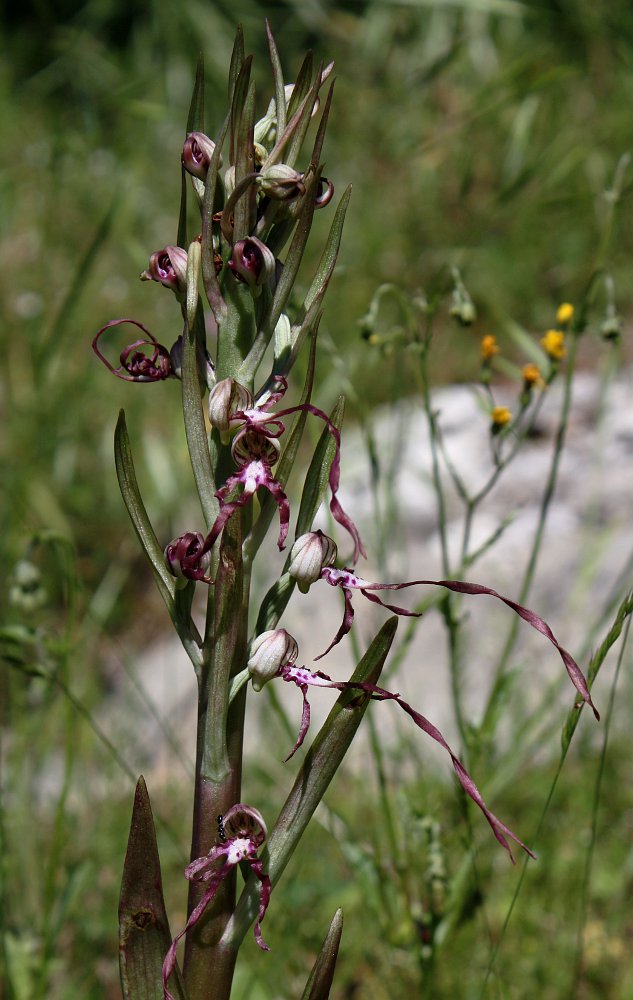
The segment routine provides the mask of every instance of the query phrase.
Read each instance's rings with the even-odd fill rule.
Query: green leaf
[[[137,782],[131,825],[123,873],[119,905],[119,947],[121,986],[124,1000],[163,1000],[162,973],[163,960],[172,940],[163,897],[161,871],[152,812],[145,782],[142,775]],[[176,1000],[187,1000],[179,969],[177,965],[169,985]]]
[[[283,72],[277,48],[268,20],[266,18],[266,29],[272,70],[275,90],[275,101],[277,130],[277,134],[281,134],[284,130],[286,125],[286,110],[285,89]]]
[[[311,88],[313,60],[312,53],[308,51],[304,57],[296,79],[287,110],[288,119],[292,119]],[[278,139],[281,133],[279,129],[277,135]]]
[[[289,601],[295,586],[295,580],[285,571],[272,586],[266,594],[260,607],[255,628],[255,635],[275,628]]]
[[[255,171],[254,154],[255,92],[255,84],[251,81],[248,87],[245,98],[239,110],[239,127],[236,133],[235,162],[235,185],[237,189],[245,179]],[[249,236],[255,224],[256,218],[256,188],[252,182],[237,202],[234,209],[233,244]]]
[[[302,308],[306,313],[316,302],[320,303],[324,295],[332,275],[337,259],[340,248],[344,223],[352,189],[350,184],[345,191],[337,207],[325,247],[314,278],[306,295]]]
[[[89,285],[88,279],[100,254],[106,245],[119,203],[119,197],[117,193],[99,223],[87,248],[82,247],[77,257],[78,263],[59,309],[55,315],[51,326],[35,349],[36,353],[35,363],[38,367],[51,357],[51,349],[54,344],[56,357],[61,356],[63,338],[74,331],[74,326],[70,320],[83,292]],[[49,366],[47,373],[48,377],[60,378],[55,364]]]
[[[216,209],[215,202],[220,163],[221,152],[225,142],[230,123],[230,112],[226,118],[216,142],[209,166],[205,183],[205,191],[202,208],[202,231],[201,235],[202,265],[203,282],[208,302],[219,325],[226,315],[226,305],[223,298],[215,268],[215,264],[213,248],[213,215]]]
[[[264,866],[273,886],[278,882],[298,843],[345,755],[368,707],[370,696],[346,689],[340,695],[308,751],[293,786],[275,824],[262,855]],[[351,677],[351,682],[376,684],[392,644],[398,624],[397,616],[393,616],[380,629]],[[233,947],[238,947],[250,925],[257,915],[259,902],[259,882],[250,874],[226,933]]]
[[[315,104],[321,84],[323,64],[321,63],[308,93],[307,98],[302,108],[301,116],[298,124],[292,135],[289,147],[284,155],[285,160],[290,166],[294,166],[299,157],[301,150],[311,119]]]
[[[141,497],[135,472],[130,442],[124,413],[121,409],[116,427],[114,443],[116,472],[121,493],[129,515],[142,547],[150,563],[156,584],[172,618],[175,613],[174,601],[175,581],[169,573],[165,564],[163,552],[150,521]]]
[[[215,495],[214,475],[210,457],[205,421],[202,406],[198,360],[197,342],[204,337],[204,322],[202,310],[198,309],[196,316],[196,325],[201,330],[190,330],[185,326],[183,337],[182,368],[182,395],[184,424],[191,465],[202,510],[208,531],[213,526],[219,510],[219,503]]]
[[[238,78],[244,62],[244,41],[242,25],[238,23],[231,57],[228,81],[228,99],[229,105],[232,105],[235,91],[236,82]]]
[[[193,131],[205,131],[204,112],[204,60],[201,52],[198,58],[195,80],[188,115],[186,129],[186,136]],[[183,165],[181,168],[181,195],[177,239],[177,245],[184,249],[188,246],[187,229],[187,173]]]
[[[334,86],[334,81],[332,81],[327,96],[317,132],[310,161],[310,165],[312,170],[316,171],[320,163],[320,159],[332,101]]]
[[[338,953],[343,927],[343,911],[339,908],[332,919],[329,930],[315,962],[300,1000],[328,1000],[329,995],[333,980]]]

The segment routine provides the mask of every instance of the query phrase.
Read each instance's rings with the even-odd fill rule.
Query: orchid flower
[[[140,322],[129,318],[122,318],[109,321],[97,333],[92,342],[92,348],[97,356],[114,375],[123,380],[137,382],[157,382],[176,376],[170,353]],[[108,329],[130,323],[144,332],[145,338],[138,339],[126,347],[120,354],[120,366],[116,369],[99,350],[99,340]],[[146,348],[151,348],[151,353],[143,351]]]
[[[340,432],[323,411],[309,403],[303,403],[274,412],[270,410],[283,396],[287,389],[287,380],[279,375],[275,381],[279,388],[271,392],[256,405],[252,405],[252,397],[246,388],[240,386],[242,398],[246,398],[250,405],[227,412],[228,407],[237,399],[239,394],[221,383],[217,384],[210,396],[209,409],[211,419],[222,434],[228,428],[240,427],[232,445],[232,455],[239,469],[215,494],[221,502],[220,512],[206,540],[204,551],[209,551],[235,509],[245,505],[260,486],[266,488],[276,501],[280,514],[279,550],[284,548],[289,522],[289,504],[281,485],[272,475],[271,468],[281,451],[278,440],[286,429],[282,418],[298,412],[307,412],[323,420],[336,445],[335,455],[329,473],[329,485],[331,494],[330,509],[335,520],[348,531],[354,542],[353,562],[366,554],[356,525],[344,511],[337,497],[340,479]],[[228,494],[240,483],[245,489],[236,500],[228,501]]]
[[[269,950],[261,935],[261,924],[270,900],[271,886],[269,876],[263,873],[263,864],[256,854],[266,840],[267,832],[263,818],[257,809],[241,803],[231,807],[226,814],[218,818],[218,844],[214,845],[206,856],[196,859],[187,866],[184,873],[189,882],[206,883],[206,888],[200,900],[191,913],[184,928],[173,940],[163,962],[162,977],[164,1000],[175,1000],[168,988],[168,981],[175,968],[178,943],[187,932],[198,923],[224,881],[235,867],[245,861],[260,882],[260,901],[258,917],[254,927],[255,940],[262,950]]]
[[[440,731],[426,718],[414,709],[398,694],[367,682],[336,681],[321,671],[313,671],[295,663],[298,653],[297,642],[283,628],[260,634],[252,644],[247,668],[255,690],[260,690],[264,684],[276,677],[299,687],[303,697],[303,707],[300,727],[296,742],[285,760],[289,760],[303,743],[310,724],[310,706],[307,693],[310,686],[334,689],[341,691],[357,691],[377,701],[394,700],[410,717],[419,728],[434,740],[449,754],[458,780],[468,795],[482,811],[497,840],[508,853],[514,864],[515,860],[508,839],[514,840],[531,858],[535,857],[532,851],[503,823],[488,809],[475,783]]]
[[[370,601],[380,605],[398,615],[417,617],[421,614],[382,601],[374,592],[381,590],[400,590],[416,586],[439,586],[456,593],[491,596],[508,606],[520,617],[549,640],[558,651],[573,685],[584,702],[590,706],[597,720],[600,716],[593,702],[583,673],[571,654],[561,646],[548,624],[531,610],[505,597],[494,590],[479,584],[450,580],[434,580],[422,579],[398,583],[375,583],[361,578],[350,568],[336,569],[331,564],[336,558],[336,544],[330,539],[331,544],[328,548],[328,562],[323,562],[319,576],[330,585],[342,589],[345,603],[343,619],[334,638],[325,651],[315,659],[321,659],[350,631],[354,617],[352,592],[357,589]],[[296,566],[296,560],[290,564],[289,572],[302,587],[301,566]],[[304,543],[304,539],[318,533],[309,533],[296,541],[290,556]]]

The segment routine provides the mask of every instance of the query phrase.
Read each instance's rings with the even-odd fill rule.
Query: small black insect
[[[219,814],[217,818],[218,834],[219,838],[221,842],[226,842],[226,834],[224,826],[224,818],[222,814]]]

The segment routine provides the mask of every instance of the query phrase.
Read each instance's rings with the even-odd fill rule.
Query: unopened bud
[[[228,267],[237,279],[247,284],[255,296],[259,295],[262,286],[275,277],[276,266],[274,254],[262,241],[255,237],[249,237],[234,244],[232,256],[228,262]]]
[[[148,269],[142,272],[140,276],[142,280],[153,280],[178,293],[185,293],[187,283],[187,253],[184,249],[174,246],[169,246],[153,253],[150,257]]]
[[[188,135],[183,146],[182,163],[189,174],[205,182],[212,155],[215,149],[215,143],[203,133],[195,131]]]
[[[230,419],[235,412],[250,408],[253,404],[253,398],[249,390],[232,378],[225,378],[216,384],[210,392],[209,399],[209,417],[211,425],[219,431],[223,442],[227,444],[230,428]]]
[[[335,542],[321,531],[317,530],[300,536],[295,542],[291,550],[288,572],[291,577],[295,579],[299,588],[302,593],[307,593],[311,584],[318,580],[324,567],[332,565],[336,559],[337,549]]]
[[[281,667],[288,663],[294,663],[298,654],[298,646],[294,638],[284,629],[276,629],[263,632],[253,640],[250,649],[250,654],[247,667],[251,676],[253,689],[258,693],[266,683],[277,675]]]
[[[23,559],[16,564],[10,579],[9,594],[9,602],[15,608],[27,613],[37,610],[47,601],[48,595],[42,583],[42,577],[39,568],[29,560]]]
[[[302,174],[286,164],[274,164],[257,175],[257,186],[259,191],[273,200],[279,200],[283,201],[290,200],[300,197],[306,192]]]
[[[615,341],[619,340],[622,334],[622,320],[620,316],[615,313],[606,316],[600,327],[600,332],[603,339],[610,341]]]

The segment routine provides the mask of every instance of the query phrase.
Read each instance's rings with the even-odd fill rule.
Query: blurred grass
[[[22,618],[7,606],[8,586],[0,590],[2,619],[36,629],[28,662],[58,673],[91,713],[119,679],[117,654],[105,654],[102,632],[139,650],[161,633],[163,617],[125,517],[113,471],[112,438],[116,410],[126,406],[144,496],[161,537],[173,537],[186,522],[193,491],[179,436],[179,385],[164,385],[159,413],[152,412],[153,386],[134,387],[107,378],[88,348],[96,329],[116,314],[134,316],[169,343],[164,290],[136,281],[151,251],[175,239],[183,126],[198,50],[207,58],[207,125],[212,133],[224,114],[224,82],[236,15],[230,3],[40,3],[4,14],[0,63],[0,347],[0,446],[3,474],[0,547],[6,579],[34,532],[55,528],[74,544],[81,587],[71,632],[56,563],[38,554],[50,595],[48,610]],[[397,397],[409,388],[402,368],[368,350],[358,324],[378,284],[389,280],[409,290],[428,285],[446,264],[459,266],[480,314],[474,330],[460,331],[444,316],[434,362],[439,381],[469,378],[481,332],[499,332],[507,315],[536,332],[549,326],[558,301],[577,301],[588,278],[616,162],[633,144],[633,8],[626,2],[475,0],[458,2],[248,3],[239,5],[248,48],[256,53],[261,107],[270,97],[262,17],[269,16],[289,77],[306,46],[337,62],[336,97],[326,147],[326,171],[340,193],[351,180],[354,190],[339,268],[332,284],[322,329],[334,346],[321,354],[319,404],[327,406],[344,374],[367,404]],[[131,797],[110,754],[52,681],[28,675],[23,662],[2,673],[3,777],[2,846],[3,956],[12,972],[8,998],[118,996],[114,918]],[[335,906],[345,904],[346,922],[337,996],[405,996],[418,983],[411,939],[376,891],[374,845],[354,847],[354,829],[341,845],[312,830],[267,919],[273,954],[267,967],[247,949],[238,997],[294,996]],[[567,997],[575,944],[570,920],[579,890],[578,858],[590,808],[584,794],[590,755],[587,748],[573,760],[541,847],[542,862],[527,887],[501,957],[492,997]],[[633,929],[626,902],[631,886],[631,797],[626,778],[627,742],[616,736],[605,775],[600,852],[594,879],[583,997],[627,998],[633,991],[626,947]],[[476,997],[489,953],[480,900],[473,898],[471,914],[435,970],[435,997]],[[447,816],[446,789],[430,775],[406,788],[408,800],[435,814],[445,828],[448,867],[455,872],[462,849],[456,816]],[[633,303],[629,179],[610,261],[620,313],[628,320]],[[530,829],[533,802],[542,800],[551,765],[526,761],[522,780],[505,790],[504,804],[517,829]],[[331,793],[330,811],[367,831],[380,831],[381,818],[362,784]],[[490,932],[498,931],[513,885],[490,849],[483,860]],[[179,899],[183,851],[162,836],[169,899]],[[187,788],[161,790],[156,808],[176,825],[189,805]],[[257,796],[276,804],[280,791],[259,774]],[[312,252],[315,263],[330,219],[318,218]],[[474,966],[472,987],[462,973],[467,962]],[[589,345],[583,363],[596,363]]]

